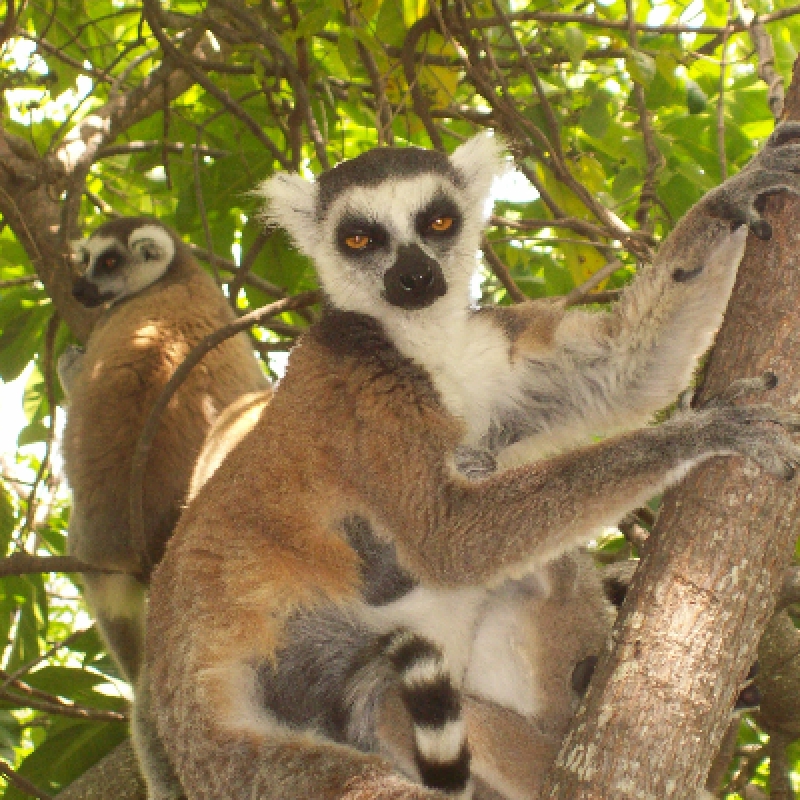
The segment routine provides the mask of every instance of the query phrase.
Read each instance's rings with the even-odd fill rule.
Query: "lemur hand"
[[[749,163],[744,169],[707,194],[700,204],[705,212],[711,216],[729,220],[737,225],[746,224],[757,237],[763,240],[771,239],[772,227],[761,215],[764,199],[770,195],[785,192],[800,194],[800,122],[786,122],[779,125],[769,138],[765,146]]]

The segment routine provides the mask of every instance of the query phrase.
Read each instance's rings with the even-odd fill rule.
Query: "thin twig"
[[[551,149],[555,151],[555,156],[563,162],[563,151],[561,145],[559,125],[550,103],[545,93],[536,69],[531,59],[517,37],[510,20],[497,0],[492,0],[493,7],[500,18],[507,35],[509,36],[518,55],[520,62],[530,78],[535,90],[547,124]]]
[[[221,286],[221,279],[214,259],[213,242],[203,195],[200,170],[200,154],[198,149],[200,142],[200,130],[197,134],[198,139],[197,144],[193,150],[193,171],[195,191],[195,198],[203,229],[207,249],[210,255],[209,262],[217,286]]]
[[[536,21],[547,23],[577,23],[581,25],[610,29],[628,30],[628,20],[613,20],[594,14],[539,11],[522,11],[509,14],[510,19],[515,22]],[[711,26],[694,26],[683,24],[673,24],[653,25],[642,23],[635,23],[637,32],[660,34],[695,34],[699,36],[708,35],[723,34],[729,27]],[[800,4],[762,15],[762,22],[767,23],[778,21],[800,14]],[[470,24],[472,29],[499,27],[503,21],[495,17],[484,16],[473,19]],[[741,20],[735,20],[731,27],[733,32],[742,32],[748,28]]]
[[[37,787],[25,778],[17,773],[5,760],[0,759],[0,772],[12,786],[25,793],[41,800],[53,800],[52,796]]]
[[[506,290],[514,302],[524,302],[530,300],[520,289],[513,279],[508,268],[495,252],[492,247],[487,237],[484,235],[482,239],[481,249],[492,270]]]
[[[230,305],[237,310],[237,301],[239,293],[251,274],[251,269],[263,248],[275,231],[275,227],[267,229],[260,229],[255,239],[244,255],[237,271],[234,276],[233,280],[228,283]]]
[[[0,281],[0,290],[8,289],[20,286],[33,284],[41,281],[40,280],[37,275],[26,275],[19,277]]]
[[[131,465],[130,482],[130,525],[132,542],[138,557],[142,574],[147,576],[153,566],[150,560],[144,528],[143,497],[144,476],[151,447],[163,413],[175,393],[183,383],[188,375],[207,353],[231,337],[278,314],[315,304],[321,299],[321,291],[311,291],[283,299],[254,311],[208,335],[195,346],[175,371],[151,408],[138,438]]]
[[[116,722],[124,722],[128,720],[127,713],[95,709],[79,705],[54,697],[54,701],[46,701],[35,699],[29,696],[22,698],[9,691],[0,691],[0,698],[41,712],[72,718],[97,721]]]
[[[430,115],[430,110],[428,100],[423,91],[420,83],[414,56],[417,45],[422,36],[437,29],[436,20],[431,14],[417,20],[408,30],[403,46],[401,60],[407,84],[411,95],[414,111],[422,122],[433,146],[437,150],[444,150],[444,143]]]
[[[722,35],[719,86],[717,110],[717,137],[718,155],[720,167],[720,182],[727,180],[727,163],[725,143],[725,114],[724,100],[727,60],[728,41],[730,33],[731,21],[735,7],[735,0],[729,1],[728,21]]]
[[[290,165],[283,153],[265,133],[257,121],[226,91],[218,87],[196,64],[173,45],[162,29],[158,19],[160,8],[157,0],[143,0],[144,17],[167,57],[190,75],[193,80],[227,109],[232,116],[242,121],[262,144],[269,150],[275,160],[285,169],[290,169]]]
[[[97,567],[70,556],[40,556],[22,552],[17,552],[5,558],[0,558],[0,578],[39,573],[102,573],[115,574],[120,572],[119,570]]]
[[[767,84],[768,92],[768,102],[772,115],[776,121],[782,117],[785,95],[783,77],[775,70],[775,54],[772,38],[763,24],[763,17],[755,15],[749,28],[750,37],[758,60],[758,76]]]
[[[623,263],[616,259],[612,259],[580,285],[569,292],[564,298],[564,306],[567,307],[578,304],[595,288],[614,273],[623,267]]]
[[[12,673],[8,674],[0,686],[0,693],[8,689],[10,685],[19,680],[36,666],[42,662],[51,658],[61,649],[70,645],[80,636],[87,632],[84,630],[79,630],[74,632],[65,639],[52,645],[48,650],[21,666]]]
[[[249,33],[265,46],[282,65],[286,71],[294,93],[296,106],[300,108],[304,115],[309,136],[314,146],[316,155],[323,169],[328,169],[330,165],[324,140],[315,119],[306,83],[283,48],[280,38],[270,30],[261,25],[259,20],[244,7],[228,0],[217,0],[217,5],[225,9],[247,27]],[[153,0],[146,0],[146,5]],[[283,169],[290,169],[287,164]]]
[[[650,231],[652,224],[649,214],[655,200],[658,180],[658,173],[664,164],[664,160],[655,142],[650,117],[650,113],[647,107],[644,86],[638,81],[634,80],[632,92],[639,117],[645,152],[647,166],[639,201],[634,217],[639,228]],[[636,52],[638,48],[638,43],[633,0],[626,0],[626,4],[629,44],[632,52]]]
[[[56,413],[55,394],[53,384],[55,338],[61,321],[57,313],[53,313],[48,321],[44,337],[45,341],[42,368],[44,379],[46,396],[48,407],[49,421],[45,443],[45,451],[27,499],[25,519],[21,528],[18,540],[19,545],[24,548],[26,538],[33,528],[35,520],[38,491],[46,473],[50,467],[50,461],[55,432],[55,419]]]
[[[97,154],[98,158],[105,158],[117,155],[126,155],[140,153],[158,149],[165,147],[168,151],[176,153],[183,153],[187,150],[198,151],[201,155],[216,158],[221,158],[231,155],[229,151],[217,148],[182,142],[163,142],[159,140],[134,140],[124,143],[106,146],[99,149]]]
[[[360,40],[356,38],[356,46],[360,57],[370,79],[371,86],[376,102],[376,124],[378,135],[378,145],[394,145],[394,138],[392,130],[392,124],[393,112],[385,91],[384,81],[373,55]],[[346,21],[349,27],[354,28],[357,24],[351,0],[345,0]]]

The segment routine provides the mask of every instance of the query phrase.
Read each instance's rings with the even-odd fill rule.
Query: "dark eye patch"
[[[125,256],[119,249],[112,247],[98,255],[94,262],[94,274],[99,275],[112,273],[125,264]]]
[[[358,215],[346,215],[337,226],[336,233],[336,242],[339,249],[343,254],[356,257],[386,246],[389,239],[389,234],[383,226],[373,220]],[[355,248],[347,243],[355,239],[362,240],[365,236],[368,241],[365,245]]]
[[[438,238],[443,239],[452,237],[460,231],[463,219],[458,206],[448,195],[440,191],[433,198],[415,217],[415,229],[419,235],[428,238]],[[444,230],[437,230],[437,220],[451,219],[453,223]]]

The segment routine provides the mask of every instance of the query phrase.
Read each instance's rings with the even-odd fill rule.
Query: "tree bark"
[[[546,785],[543,797],[576,800],[662,800],[691,798],[704,781],[728,725],[736,694],[755,657],[759,639],[771,617],[793,553],[800,517],[797,479],[784,484],[760,473],[752,464],[733,458],[719,458],[697,469],[680,485],[666,494],[658,523],[613,632],[614,649],[601,661],[585,702],[574,721]],[[708,365],[703,395],[715,394],[737,377],[754,376],[771,369],[779,376],[779,386],[767,396],[749,399],[795,410],[800,402],[800,261],[796,233],[800,226],[800,199],[783,195],[767,201],[774,234],[769,243],[750,237],[727,314]],[[787,100],[787,118],[799,119],[797,64],[795,78]]]

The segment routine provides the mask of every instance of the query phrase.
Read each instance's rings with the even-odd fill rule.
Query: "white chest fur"
[[[505,334],[487,319],[463,306],[456,306],[446,311],[437,303],[435,313],[417,312],[407,319],[395,316],[385,321],[391,339],[403,354],[411,358],[426,369],[440,395],[442,402],[450,413],[464,420],[467,427],[466,444],[475,444],[488,429],[493,415],[501,408],[514,403],[521,383],[519,374],[510,360],[510,344]]]

